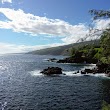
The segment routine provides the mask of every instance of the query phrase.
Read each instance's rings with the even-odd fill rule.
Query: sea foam
[[[107,75],[103,73],[99,73],[93,74],[92,73],[88,74],[81,74],[81,71],[80,73],[81,69],[78,74],[77,71],[62,71],[63,74],[59,75],[60,76],[70,76],[74,77],[87,76],[97,77],[110,78],[108,77],[107,76]],[[41,73],[39,72],[42,70],[35,70],[30,72],[29,73],[33,76],[45,76]],[[57,76],[58,76],[58,75],[57,74]]]
[[[42,76],[42,73],[41,75],[40,70],[35,70],[30,72],[29,73],[33,76]]]

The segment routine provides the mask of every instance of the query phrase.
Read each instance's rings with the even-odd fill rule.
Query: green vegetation
[[[108,102],[103,101],[102,108],[102,110],[110,110],[110,104],[106,103]]]
[[[95,43],[95,45],[99,45],[99,40],[94,40],[96,41],[92,40],[94,41],[88,41],[77,43],[67,45],[55,47],[48,48],[39,50],[36,50],[28,53],[28,54],[32,54],[43,55],[61,55],[70,56],[72,53],[72,51],[71,51],[74,47],[76,49],[80,47],[84,47],[83,46],[88,44],[89,45],[93,45],[91,44]]]
[[[82,52],[82,56],[80,57],[85,57],[89,59],[94,59],[92,60],[97,59],[99,61],[100,61],[105,64],[110,64],[110,32],[108,31],[104,32],[103,33],[101,36],[100,40],[100,44],[98,46],[94,45],[86,45],[77,49],[74,48],[74,46],[71,50],[71,55],[72,57],[75,56],[76,53],[81,52]]]
[[[88,64],[89,63],[96,63],[98,60],[97,56],[98,57],[100,56],[98,54],[100,50],[100,46],[92,45],[86,45],[81,47],[80,47],[76,49],[74,48],[71,49],[72,53],[71,52],[71,57],[73,57],[77,56],[78,58],[82,58],[84,63],[85,60]],[[91,61],[92,61],[93,62],[91,62]]]
[[[86,58],[94,60],[96,59],[96,60],[101,62],[101,63],[110,65],[110,28],[106,27],[108,28],[104,30],[104,31],[96,29],[93,29],[97,31],[95,32],[101,32],[100,36],[101,36],[100,40],[100,44],[97,46],[93,44],[94,45],[86,45],[80,48],[76,49],[73,47],[71,50],[71,56],[73,57],[77,54],[75,53],[82,52],[82,55],[79,57],[84,58],[84,57]],[[93,15],[93,19],[95,20],[100,19],[105,19],[110,18],[110,11],[98,10],[90,10],[91,15]],[[97,33],[94,33],[94,35],[96,34],[97,36]]]
[[[100,40],[100,47],[98,51],[94,57],[98,59],[100,61],[105,64],[110,64],[110,27],[108,27],[102,32]],[[110,11],[100,10],[90,10],[90,12],[94,17],[93,16],[94,20],[101,19],[106,19],[110,18]]]
[[[110,64],[110,30],[105,31],[107,32],[103,32],[102,36],[100,40],[101,40],[101,44],[102,52],[101,51],[102,56],[100,60],[104,63],[109,64]]]

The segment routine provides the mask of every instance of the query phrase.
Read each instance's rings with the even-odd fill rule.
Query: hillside
[[[43,55],[69,55],[70,53],[70,51],[72,47],[77,48],[81,47],[85,45],[93,45],[91,44],[99,45],[99,40],[95,40],[91,41],[88,41],[77,43],[67,45],[55,47],[49,48],[39,50],[31,51],[33,52],[28,52],[28,54],[32,54]]]

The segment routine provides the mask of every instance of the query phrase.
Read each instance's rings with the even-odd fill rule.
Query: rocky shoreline
[[[59,63],[76,63],[85,64],[89,64],[96,63],[96,67],[92,68],[93,69],[86,68],[85,70],[81,70],[81,74],[92,74],[101,73],[105,73],[106,75],[106,76],[110,77],[110,64],[105,64],[99,61],[93,60],[95,61],[89,62],[91,60],[77,59],[77,60],[71,57],[67,57],[69,58],[66,58],[58,60],[54,58],[51,60],[51,59],[48,61]],[[62,74],[62,69],[58,67],[48,67],[48,68],[43,70],[41,73],[49,75],[54,74]],[[78,70],[77,74],[79,72]]]
[[[69,57],[62,59],[58,60],[57,63],[86,63],[90,64],[91,63],[95,64],[99,61],[96,59],[90,59],[83,57],[85,58],[81,57],[75,56],[77,57]]]
[[[48,76],[53,76],[66,75],[65,71],[64,73],[63,73],[61,68],[57,67],[49,67],[40,72],[41,73]],[[75,72],[71,73],[71,74],[75,75],[79,75],[79,74],[87,76],[92,75],[99,75],[97,74],[101,75],[102,74],[107,77],[110,77],[110,74],[108,73],[102,73],[101,71],[101,73],[97,71],[96,73],[96,69],[87,69],[87,68],[83,70],[79,70]],[[67,73],[67,75],[68,75],[68,74]]]
[[[86,69],[83,71],[81,71],[81,74],[86,74],[91,73],[95,74],[96,73],[103,73],[108,74],[106,75],[110,77],[110,64],[105,64],[99,61],[95,60],[95,59],[91,61],[92,60],[83,59],[85,58],[80,59],[69,57],[68,58],[62,59],[57,61],[57,63],[77,63],[88,64],[92,64],[92,63],[96,64],[96,67],[92,69]]]

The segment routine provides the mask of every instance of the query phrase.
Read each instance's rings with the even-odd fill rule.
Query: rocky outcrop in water
[[[46,61],[51,62],[57,62],[57,59],[55,58],[49,58],[51,59],[46,59]]]
[[[58,67],[48,67],[48,68],[43,70],[43,71],[40,72],[43,74],[48,75],[61,74],[62,74],[62,69]]]
[[[105,64],[101,62],[98,62],[96,65],[96,67],[91,69],[86,69],[82,71],[81,70],[81,74],[90,74],[101,73],[105,73],[106,75],[106,76],[110,77],[110,64]]]
[[[70,58],[61,59],[56,62],[58,63],[74,63],[74,59],[72,57],[68,57]]]

